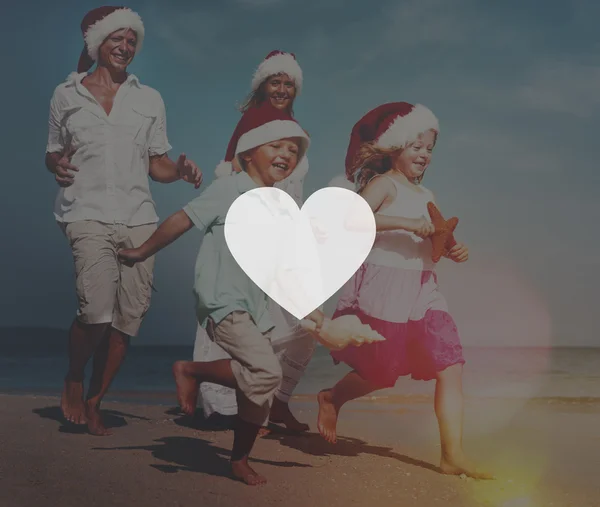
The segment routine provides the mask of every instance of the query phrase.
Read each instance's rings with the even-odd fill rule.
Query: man
[[[97,435],[111,434],[103,424],[99,413],[100,404],[125,357],[131,336],[136,336],[150,303],[154,260],[150,258],[134,267],[123,267],[117,259],[117,249],[140,245],[154,232],[158,220],[149,187],[148,175],[155,181],[167,183],[181,179],[200,187],[202,174],[196,165],[182,154],[175,164],[166,154],[171,148],[167,138],[164,102],[157,91],[140,83],[137,77],[127,72],[127,68],[141,48],[144,37],[144,26],[138,14],[127,8],[102,6],[87,13],[81,24],[85,44],[79,60],[78,71],[57,87],[51,100],[46,164],[61,187],[55,202],[55,217],[69,241],[75,262],[78,310],[69,332],[69,369],[65,379],[61,408],[65,419],[76,424],[87,424],[90,433]],[[84,368],[93,355],[93,370],[87,395],[84,402]],[[97,67],[88,74],[95,61]]]
[[[252,90],[240,109],[243,114],[235,129],[229,142],[225,159],[217,167],[215,171],[217,177],[222,177],[241,170],[235,155],[239,140],[247,128],[247,118],[252,112],[267,102],[273,107],[292,116],[294,100],[301,90],[303,79],[302,71],[293,54],[276,50],[269,53],[257,68],[252,80]],[[275,325],[271,339],[283,368],[283,380],[275,396],[271,410],[270,421],[281,424],[294,431],[307,431],[309,427],[295,418],[289,407],[289,401],[294,391],[314,353],[315,341],[309,333],[301,329],[298,320],[271,300],[270,309],[270,317]],[[209,418],[214,412],[227,418],[237,414],[238,408],[234,389],[205,381],[200,388],[204,415]],[[199,362],[226,359],[230,357],[220,346],[210,339],[204,328],[198,325],[194,353],[194,360]],[[284,180],[274,185],[290,194],[300,207],[302,206],[303,192],[303,182],[308,170],[307,158],[303,157],[294,172]],[[225,424],[229,425],[234,421],[225,419]],[[261,435],[267,432],[263,429]]]

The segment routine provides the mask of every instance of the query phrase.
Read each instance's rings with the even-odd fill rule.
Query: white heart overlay
[[[371,208],[361,196],[350,190],[336,187],[324,188],[311,195],[300,210],[292,198],[285,192],[277,188],[263,187],[246,192],[236,199],[227,212],[224,231],[226,241],[232,255],[249,278],[266,294],[295,317],[301,319],[323,304],[328,299],[354,274],[367,257],[374,243],[376,231],[375,220]]]

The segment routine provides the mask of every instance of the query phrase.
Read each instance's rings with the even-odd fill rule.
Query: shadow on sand
[[[49,406],[44,408],[34,409],[32,412],[45,419],[53,420],[60,423],[59,432],[75,434],[88,434],[87,425],[76,425],[66,421],[59,406]],[[150,419],[132,414],[122,412],[113,410],[101,410],[102,418],[104,424],[107,429],[118,428],[128,425],[126,418],[132,419],[143,420],[149,421]]]

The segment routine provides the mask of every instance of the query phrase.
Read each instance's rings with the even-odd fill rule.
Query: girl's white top
[[[398,268],[420,270],[433,270],[436,264],[431,260],[432,252],[432,244],[430,238],[422,239],[411,232],[400,230],[378,232],[372,249],[366,261],[372,264]],[[384,175],[383,177],[396,187],[396,197],[390,205],[378,213],[382,215],[409,218],[418,218],[425,217],[430,220],[427,203],[434,200],[432,192],[421,185],[417,187],[422,191],[413,190],[396,181],[392,178]]]

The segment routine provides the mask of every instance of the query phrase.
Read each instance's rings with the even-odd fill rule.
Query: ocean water
[[[600,348],[465,348],[464,390],[467,397],[528,399],[565,398],[574,401],[600,401]],[[147,402],[174,400],[174,385],[170,367],[175,360],[192,358],[192,346],[154,346],[150,347],[132,347],[128,356],[111,388],[112,396]],[[10,344],[4,341],[0,350],[0,391],[51,394],[60,393],[67,366],[66,348],[44,348]],[[321,389],[331,386],[349,370],[345,365],[334,365],[325,348],[319,346],[295,394],[301,397],[312,396]],[[389,402],[431,397],[436,383],[401,378],[394,388],[384,390],[375,394],[374,398]]]

